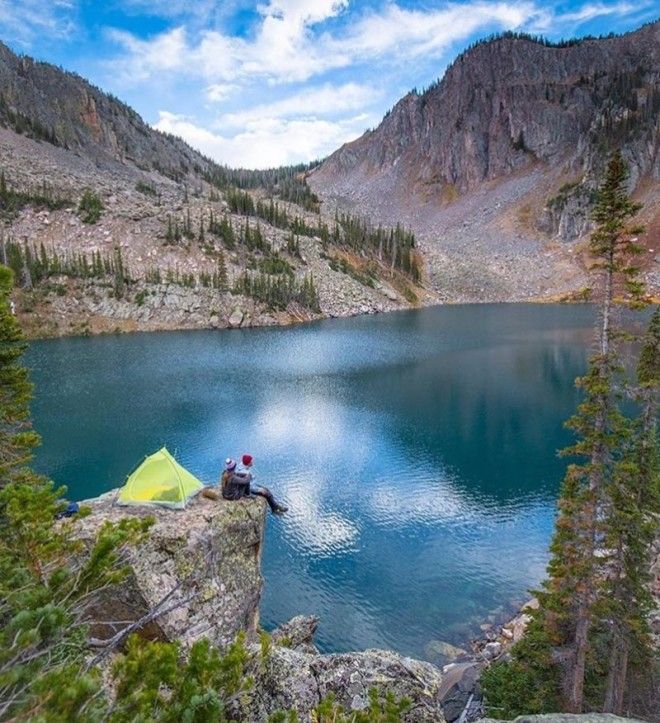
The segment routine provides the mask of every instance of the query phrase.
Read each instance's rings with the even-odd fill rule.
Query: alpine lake
[[[144,457],[164,445],[203,482],[216,483],[226,456],[254,455],[257,478],[290,508],[286,515],[268,519],[263,564],[262,624],[269,629],[299,613],[320,615],[317,643],[324,652],[380,647],[436,662],[440,640],[462,645],[480,633],[480,625],[510,617],[544,575],[558,491],[567,462],[556,455],[573,437],[563,426],[581,398],[573,380],[585,371],[593,334],[594,309],[587,305],[492,304],[448,306],[321,322],[286,328],[152,333],[32,342],[26,357],[36,388],[32,416],[44,442],[36,456],[35,467],[68,487],[69,499],[86,499],[119,486]]]

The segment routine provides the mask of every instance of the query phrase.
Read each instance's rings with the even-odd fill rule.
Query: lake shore
[[[222,303],[212,302],[205,298],[206,289],[182,291],[178,286],[174,292],[183,311],[176,312],[176,306],[165,305],[163,314],[129,301],[111,304],[106,302],[97,308],[92,304],[82,304],[72,297],[51,299],[34,306],[24,307],[25,294],[21,290],[16,291],[17,314],[28,340],[71,337],[122,334],[158,331],[215,330],[294,326],[329,319],[373,315],[440,306],[503,304],[580,304],[586,301],[578,295],[558,295],[517,300],[486,301],[478,299],[467,301],[439,301],[431,296],[419,298],[413,303],[400,298],[388,297],[386,304],[362,303],[357,307],[335,304],[317,313],[296,305],[291,305],[285,310],[271,310],[244,297],[223,294]],[[660,302],[659,298],[652,303]]]

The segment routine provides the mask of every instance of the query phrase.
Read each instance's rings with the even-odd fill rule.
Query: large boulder
[[[311,615],[298,615],[287,622],[281,625],[271,633],[273,643],[280,646],[306,653],[315,654],[319,652],[314,643],[314,636],[319,623],[319,617]]]
[[[84,503],[91,508],[91,514],[74,522],[75,533],[80,540],[91,542],[105,521],[116,522],[127,517],[154,517],[154,522],[145,541],[125,551],[124,556],[129,572],[121,582],[101,592],[93,604],[90,613],[93,637],[104,639],[110,638],[127,624],[142,620],[160,604],[164,613],[140,626],[139,633],[148,639],[179,640],[185,647],[204,637],[222,649],[233,641],[239,631],[246,631],[249,639],[256,635],[259,621],[259,606],[263,583],[260,569],[265,523],[265,501],[261,498],[236,501],[215,501],[199,496],[183,511],[153,507],[119,507],[114,504],[115,492]]]
[[[383,695],[389,691],[398,699],[406,698],[412,703],[403,720],[409,723],[442,723],[444,719],[439,695],[442,682],[442,672],[432,664],[408,658],[386,650],[371,650],[339,654],[312,654],[275,644],[256,672],[254,690],[242,699],[234,713],[238,719],[259,723],[267,721],[271,714],[279,710],[295,710],[301,722],[306,723],[313,720],[312,711],[328,694],[333,694],[337,703],[349,710],[361,710],[368,706],[370,689],[375,688]]]

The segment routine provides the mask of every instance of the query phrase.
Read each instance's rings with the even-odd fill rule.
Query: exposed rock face
[[[318,650],[314,644],[314,636],[319,623],[319,618],[315,616],[308,616],[300,615],[293,618],[289,621],[279,626],[272,634],[272,641],[277,645],[301,652],[311,654],[317,654]]]
[[[440,694],[443,673],[433,665],[381,650],[322,656],[312,641],[319,620],[312,616],[297,616],[273,632],[271,653],[262,662],[259,645],[254,641],[258,626],[262,580],[260,566],[265,520],[265,501],[260,498],[231,502],[210,500],[200,496],[183,511],[145,507],[114,507],[115,491],[86,502],[93,513],[74,522],[77,537],[91,541],[104,522],[116,522],[128,516],[156,518],[146,541],[128,552],[125,561],[131,570],[127,578],[101,595],[91,612],[94,623],[91,635],[102,639],[110,637],[129,622],[140,620],[161,601],[166,599],[165,608],[177,607],[149,622],[138,632],[151,640],[179,640],[185,647],[204,637],[222,649],[232,642],[240,630],[246,631],[255,662],[253,688],[237,702],[233,714],[242,721],[267,721],[271,712],[296,710],[302,722],[311,721],[310,712],[332,691],[339,703],[350,709],[366,708],[371,687],[411,699],[412,706],[405,720],[411,722],[443,722]]]
[[[566,163],[566,169],[582,173],[603,161],[595,144],[614,139],[614,128],[605,128],[606,123],[621,124],[626,117],[628,129],[618,129],[616,140],[630,145],[629,159],[633,166],[631,182],[634,186],[647,173],[660,180],[660,163],[657,152],[656,84],[660,76],[660,22],[626,35],[609,39],[583,41],[567,47],[549,47],[529,39],[507,37],[480,44],[458,57],[441,81],[421,95],[412,93],[401,99],[376,130],[334,152],[315,174],[320,186],[325,178],[328,188],[350,186],[358,176],[373,186],[381,176],[392,174],[405,183],[406,191],[416,189],[425,193],[451,196],[449,189],[463,193],[488,180],[497,179],[538,162]],[[633,130],[642,136],[633,140]],[[635,108],[624,112],[630,102]]]
[[[311,720],[310,713],[329,693],[333,693],[338,703],[351,711],[368,707],[370,689],[375,688],[381,692],[391,691],[397,699],[406,697],[413,703],[403,720],[412,723],[442,723],[444,719],[439,693],[442,682],[442,672],[431,664],[404,657],[390,651],[378,650],[341,654],[323,655],[303,652],[276,645],[257,675],[253,692],[236,713],[241,720],[265,722],[270,714],[278,710],[296,710],[301,720],[307,722]]]
[[[434,289],[452,300],[502,300],[556,294],[585,284],[580,265],[573,260],[571,248],[549,244],[549,239],[571,243],[590,230],[589,214],[594,191],[610,150],[621,147],[631,170],[629,185],[646,205],[642,219],[649,227],[648,246],[657,249],[660,196],[660,91],[660,22],[623,36],[597,40],[585,40],[566,47],[550,47],[529,39],[508,37],[480,44],[458,57],[440,82],[422,94],[409,93],[389,112],[378,128],[339,149],[311,174],[308,182],[326,203],[369,215],[378,222],[391,223],[395,218],[411,226],[421,239]],[[654,267],[651,249],[645,265]]]
[[[73,73],[67,73],[52,65],[16,55],[0,42],[0,121],[32,136],[69,149],[80,151],[97,161],[117,161],[130,163],[145,170],[156,170],[175,179],[209,169],[213,164],[178,138],[157,132],[145,123],[136,112],[116,99],[104,93]]]
[[[76,521],[76,533],[82,540],[91,539],[105,521],[115,522],[128,516],[154,516],[155,522],[146,541],[128,553],[126,561],[130,570],[128,578],[105,592],[92,609],[93,635],[100,638],[110,638],[118,629],[111,621],[133,622],[141,619],[173,590],[164,608],[179,604],[176,608],[146,625],[140,632],[147,639],[178,640],[187,646],[204,636],[222,648],[232,642],[240,630],[245,630],[250,638],[256,633],[259,620],[259,605],[263,582],[260,568],[265,522],[265,502],[261,498],[242,500],[238,502],[212,501],[200,496],[183,511],[145,507],[113,507],[115,493],[111,492],[89,503],[93,514]]]

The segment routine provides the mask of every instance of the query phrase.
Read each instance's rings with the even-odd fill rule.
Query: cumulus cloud
[[[367,108],[382,97],[382,92],[365,84],[351,82],[337,86],[327,83],[318,87],[312,87],[270,103],[257,105],[232,113],[224,114],[214,123],[215,127],[221,128],[246,126],[255,119],[268,120],[283,118],[293,119],[298,118],[316,119],[320,116],[335,116],[349,112],[361,111]]]
[[[242,131],[234,135],[215,133],[197,124],[192,118],[160,110],[159,119],[154,126],[159,130],[177,135],[202,152],[218,161],[235,167],[264,168],[280,166],[324,157],[344,143],[359,136],[371,122],[370,117],[363,114],[337,121],[321,119],[296,119],[276,118],[254,119],[246,123]]]
[[[474,0],[429,4],[416,8],[385,1],[366,7],[348,0],[266,0],[250,7],[250,23],[238,33],[210,22],[199,24],[200,15],[209,16],[210,0],[204,0],[184,15],[181,0],[172,0],[168,16],[177,16],[176,25],[147,39],[125,31],[111,31],[110,37],[124,52],[112,62],[115,75],[128,87],[158,76],[191,89],[197,81],[205,107],[197,111],[203,118],[162,111],[155,127],[177,134],[217,160],[234,165],[260,167],[313,159],[325,155],[360,133],[383,113],[373,110],[386,96],[361,80],[363,73],[397,74],[405,63],[428,63],[442,56],[453,43],[466,40],[485,30],[526,29],[541,33],[549,26],[568,29],[597,17],[621,15],[632,10],[629,0],[610,3],[592,1],[562,13],[536,0]],[[136,7],[156,9],[164,4],[164,0],[122,0]],[[326,81],[282,97],[283,85],[305,86],[318,77]],[[222,115],[209,117],[213,105],[224,105]],[[341,73],[354,76],[349,82],[336,82]],[[244,0],[230,0],[233,7]]]
[[[171,29],[148,40],[139,39],[129,33],[116,31],[111,35],[128,53],[118,63],[127,78],[139,80],[152,73],[177,69],[186,73],[199,74],[217,83],[250,77],[261,77],[272,83],[300,82],[330,70],[387,57],[393,60],[440,52],[451,42],[466,37],[482,26],[518,27],[536,13],[533,3],[514,4],[479,0],[467,6],[454,4],[436,10],[412,10],[389,4],[379,11],[371,11],[357,18],[339,33],[314,32],[317,25],[342,13],[348,6],[347,1],[321,0],[306,3],[301,0],[272,0],[267,5],[259,6],[262,22],[252,38],[233,36],[214,30],[203,31],[196,42],[188,36],[183,26]]]
[[[341,24],[332,31],[325,29],[324,23],[349,11],[349,0],[270,0],[257,6],[260,19],[255,32],[249,37],[232,35],[218,30],[207,29],[190,38],[182,26],[169,30],[148,40],[140,40],[127,33],[115,33],[114,37],[124,48],[127,54],[119,61],[126,69],[137,69],[132,78],[143,78],[145,74],[174,68],[210,79],[215,83],[232,82],[239,78],[260,77],[272,83],[300,82],[332,70],[366,62],[403,60],[442,53],[452,42],[466,38],[481,28],[490,27],[505,29],[546,27],[552,21],[561,25],[581,23],[600,16],[623,15],[634,9],[630,2],[606,3],[590,3],[564,14],[532,1],[522,2],[483,0],[416,9],[401,6],[393,2],[359,12],[355,10],[350,23]]]
[[[180,70],[185,62],[188,52],[185,27],[176,27],[166,32],[160,34],[149,40],[143,40],[126,31],[112,30],[108,32],[109,39],[121,44],[129,54],[129,58],[116,65],[125,75],[126,79],[130,78],[135,83],[143,81],[155,73],[167,71]]]
[[[231,96],[239,87],[238,85],[227,83],[215,83],[206,87],[205,90],[206,97],[210,102],[217,103],[225,100]]]

